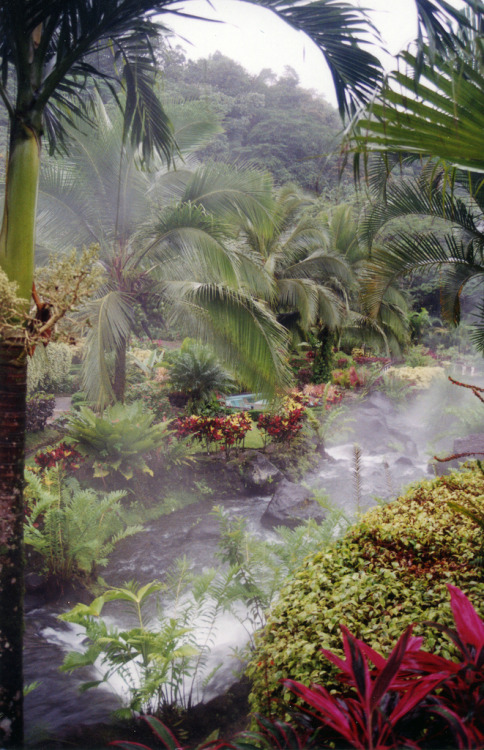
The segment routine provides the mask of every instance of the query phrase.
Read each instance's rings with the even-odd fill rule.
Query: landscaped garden
[[[10,123],[5,162],[5,209],[0,242],[0,740],[1,747],[169,747],[392,750],[398,748],[484,748],[484,382],[482,138],[483,80],[479,66],[484,8],[470,0],[459,11],[441,0],[417,1],[419,40],[387,81],[376,58],[359,45],[371,27],[363,13],[339,1],[270,7],[315,40],[332,67],[341,112],[299,85],[293,74],[254,77],[219,52],[205,61],[192,62],[165,40],[153,13],[170,13],[169,3],[144,0],[77,0],[73,3],[12,0],[0,6],[2,77],[0,95]],[[338,158],[354,154],[358,185]],[[340,114],[351,122],[335,141]],[[50,153],[40,153],[41,139],[49,140]]]

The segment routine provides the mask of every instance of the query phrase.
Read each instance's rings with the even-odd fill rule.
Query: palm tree
[[[153,68],[152,44],[163,27],[161,16],[174,11],[175,0],[19,0],[4,0],[0,5],[0,52],[2,76],[0,95],[8,116],[10,129],[4,215],[0,237],[0,266],[10,282],[18,284],[18,295],[28,303],[31,295],[34,264],[34,237],[38,180],[43,132],[47,133],[53,146],[63,140],[63,123],[74,111],[87,113],[84,103],[87,78],[96,77],[114,85],[94,53],[113,49],[123,69],[126,95],[125,131],[137,143],[143,135],[143,156],[147,159],[155,147],[167,158],[171,157],[173,140],[168,120],[153,98],[149,78]],[[0,506],[2,510],[0,541],[2,557],[0,579],[0,621],[2,625],[0,644],[0,709],[5,745],[21,745],[23,736],[22,697],[22,522],[22,497],[25,421],[26,375],[25,337],[20,333],[16,338],[0,342],[0,412],[3,420],[0,435]],[[327,58],[333,73],[341,110],[350,110],[357,102],[366,99],[381,75],[377,59],[359,46],[369,27],[362,14],[341,0],[322,0],[305,6],[294,2],[267,0],[265,4],[294,26],[311,36]]]
[[[328,252],[328,236],[321,219],[315,211],[315,200],[303,195],[297,187],[289,184],[281,188],[275,196],[273,211],[273,223],[263,225],[253,222],[242,221],[242,235],[248,254],[259,261],[263,270],[272,283],[270,303],[279,320],[289,329],[304,334],[319,320],[333,330],[341,320],[342,306],[331,285],[337,279],[343,286],[353,281],[346,262],[337,254]]]
[[[138,170],[138,151],[123,143],[121,121],[109,117],[100,104],[95,144],[89,130],[76,129],[71,135],[71,154],[60,163],[49,163],[41,175],[38,237],[42,245],[61,251],[67,246],[73,234],[85,242],[94,241],[100,244],[104,283],[97,298],[86,307],[83,316],[90,324],[83,366],[83,387],[89,398],[101,408],[114,398],[124,399],[127,344],[134,322],[134,304],[139,301],[165,304],[164,315],[178,318],[185,334],[193,332],[192,322],[197,321],[198,334],[221,344],[220,329],[221,314],[208,314],[201,291],[217,284],[227,321],[224,340],[218,350],[231,365],[235,360],[252,387],[265,390],[287,378],[284,361],[284,332],[272,318],[268,309],[248,298],[261,287],[260,268],[229,244],[242,215],[263,225],[270,225],[269,201],[272,183],[266,174],[216,165],[196,167],[195,149],[217,129],[216,121],[196,106],[168,107],[179,152],[175,160],[176,171],[154,161],[149,172]],[[241,306],[244,301],[247,314],[244,321],[245,333],[235,344],[234,331],[240,322]],[[107,364],[109,353],[115,357],[112,374]],[[242,288],[240,277],[242,273],[250,288]],[[241,366],[241,355],[250,364],[250,368]],[[195,300],[193,282],[198,285]]]
[[[362,234],[371,249],[371,259],[365,271],[364,286],[364,297],[372,313],[376,314],[387,290],[398,277],[420,270],[440,269],[441,303],[443,316],[452,326],[460,322],[460,297],[472,282],[474,292],[481,290],[484,279],[484,197],[482,189],[482,174],[455,171],[451,185],[445,168],[432,164],[416,178],[389,179],[385,192],[385,198],[375,201],[362,223]],[[484,307],[478,303],[476,313],[477,322],[472,337],[477,348],[484,353]],[[382,233],[397,219],[405,219],[406,229],[393,232],[392,239],[381,242]],[[420,226],[412,227],[415,217],[420,218]]]
[[[369,256],[368,247],[362,240],[363,230],[357,217],[355,208],[348,204],[340,204],[332,209],[325,220],[330,249],[344,258],[352,273],[353,283],[349,287],[338,290],[345,296],[346,313],[339,330],[340,341],[352,345],[359,346],[363,343],[385,349],[388,354],[399,354],[408,341],[408,307],[403,293],[392,282],[385,290],[377,310],[370,310],[362,293],[362,283],[367,275],[367,267]]]

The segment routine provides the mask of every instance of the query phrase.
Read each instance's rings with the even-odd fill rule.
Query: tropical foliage
[[[136,471],[141,471],[154,475],[146,461],[147,456],[165,446],[169,457],[168,440],[169,435],[167,423],[154,423],[154,415],[147,410],[141,401],[135,401],[127,405],[117,403],[105,410],[101,417],[87,407],[83,407],[69,416],[67,428],[68,436],[93,463],[94,476],[106,476],[111,472],[119,472],[127,480],[131,479]]]
[[[482,218],[484,208],[480,175],[455,172],[450,184],[442,168],[428,166],[418,177],[399,179],[392,175],[385,186],[384,198],[377,199],[368,208],[361,226],[361,232],[371,250],[371,259],[366,268],[363,280],[363,297],[370,311],[374,314],[380,309],[380,301],[389,287],[400,276],[417,271],[433,269],[440,271],[441,303],[443,318],[452,325],[457,325],[461,318],[461,298],[469,289],[476,325],[472,337],[479,350],[484,350],[484,325],[479,292],[482,287],[484,272]],[[394,228],[392,239],[381,240],[395,226],[394,221],[406,219],[406,229]],[[411,226],[414,217],[419,217],[419,224]]]
[[[221,365],[211,350],[193,342],[189,345],[184,345],[172,360],[169,372],[169,381],[173,388],[186,394],[195,405],[202,406],[210,400],[216,393],[224,394],[233,388],[233,379]]]
[[[442,44],[425,46],[416,53],[406,52],[401,54],[404,63],[401,69],[394,71],[368,111],[357,121],[354,144],[358,150],[409,153],[437,157],[456,167],[478,172],[484,171],[482,152],[483,103],[484,99],[481,39],[481,29],[483,6],[480,1],[466,0],[464,9],[454,10],[447,5],[446,10],[453,14],[459,25],[457,33],[450,30]]]
[[[433,747],[436,742],[443,746],[448,744],[449,730],[455,742],[470,748],[479,748],[484,740],[481,693],[483,674],[479,666],[484,651],[484,622],[462,590],[448,584],[455,629],[443,628],[446,635],[457,645],[459,661],[446,659],[420,650],[423,639],[412,636],[412,626],[407,627],[387,659],[356,637],[345,627],[341,626],[345,660],[326,649],[322,649],[323,656],[340,670],[340,680],[346,688],[344,693],[334,694],[318,683],[308,686],[290,679],[282,680],[283,685],[302,703],[291,710],[291,724],[256,714],[258,731],[241,733],[227,740],[212,740],[198,748],[249,750],[277,748],[284,750],[320,750],[333,747],[343,741],[345,746],[365,750],[392,750],[407,746],[415,748]],[[180,747],[174,735],[156,718],[146,717],[147,723],[167,750],[175,750]],[[129,750],[141,746],[137,743],[118,741],[112,744]],[[438,623],[425,623],[431,627],[441,628]]]
[[[283,693],[279,678],[290,678],[306,684],[317,683],[331,689],[337,686],[334,669],[320,657],[320,646],[340,654],[339,627],[342,623],[358,638],[384,654],[403,630],[413,623],[431,619],[450,627],[451,617],[445,585],[450,580],[464,590],[480,612],[483,593],[483,584],[474,563],[480,552],[480,530],[472,521],[454,513],[447,503],[453,499],[465,505],[467,497],[482,504],[484,481],[479,470],[421,483],[405,496],[382,507],[371,510],[339,542],[308,560],[282,591],[280,600],[272,610],[249,670],[253,681],[252,707],[259,712],[268,713],[268,701],[277,698],[274,708],[282,717],[289,697]],[[424,636],[425,648],[449,659],[452,652],[447,642],[437,630],[432,632],[416,624],[414,634]]]

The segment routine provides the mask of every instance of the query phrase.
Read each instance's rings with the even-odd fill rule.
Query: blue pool
[[[260,394],[246,393],[233,396],[226,397],[225,402],[226,407],[240,410],[261,409],[266,408],[268,404],[267,400],[261,398]]]

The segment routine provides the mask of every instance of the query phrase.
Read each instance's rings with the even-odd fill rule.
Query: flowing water
[[[415,417],[398,409],[384,396],[375,392],[369,399],[354,405],[351,410],[353,421],[351,438],[328,449],[331,459],[322,459],[319,466],[308,475],[307,480],[315,489],[326,492],[335,505],[351,515],[375,504],[375,496],[386,498],[396,496],[406,484],[425,475],[428,460],[425,451],[426,434],[420,429],[416,429]],[[57,615],[73,606],[78,599],[66,593],[56,601],[45,603],[34,595],[27,596],[26,605],[25,662],[25,682],[38,681],[40,685],[26,697],[27,734],[38,742],[41,737],[58,736],[77,726],[106,721],[111,711],[120,705],[113,691],[96,689],[80,695],[77,689],[81,681],[93,678],[89,673],[62,674],[57,670],[66,651],[83,648],[80,629],[57,620]],[[218,537],[218,528],[211,511],[215,501],[206,497],[199,502],[154,521],[140,534],[123,541],[112,555],[103,576],[110,585],[119,585],[133,578],[141,584],[163,577],[175,558],[186,555],[195,569],[200,571],[215,564],[214,555]],[[242,647],[248,636],[237,621],[227,616],[219,626],[217,640],[214,646],[214,659],[226,662],[204,698],[224,690],[233,680],[232,669],[236,666],[228,657],[232,647]],[[224,499],[224,507],[230,515],[246,517],[249,530],[261,535],[269,533],[261,524],[261,518],[270,500],[270,496],[247,496]],[[357,478],[358,490],[355,485],[355,441],[361,448]]]

